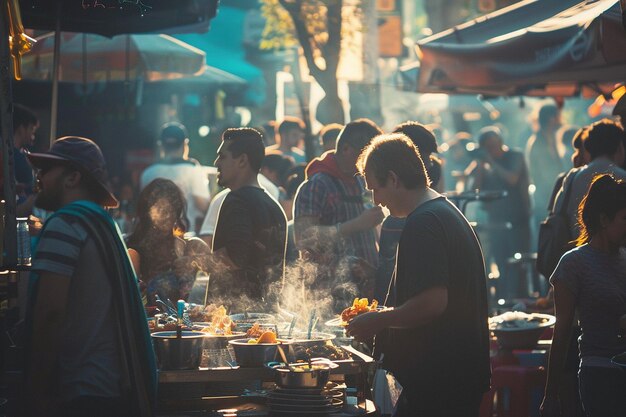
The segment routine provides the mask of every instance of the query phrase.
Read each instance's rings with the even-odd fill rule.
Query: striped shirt
[[[356,176],[353,181],[344,181],[324,172],[318,172],[304,182],[298,190],[294,203],[294,219],[305,216],[317,218],[321,226],[332,226],[355,218],[367,209],[366,191],[363,179]],[[354,256],[364,259],[373,266],[378,264],[375,228],[366,231],[358,232],[342,238],[338,241],[334,242],[336,254],[340,257],[345,256]]]
[[[120,371],[116,324],[112,301],[113,297],[110,279],[105,273],[105,266],[93,240],[79,222],[78,217],[67,215],[58,215],[47,221],[36,248],[33,261],[32,270],[40,274],[47,272],[58,274],[71,278],[66,309],[66,319],[61,329],[62,334],[59,358],[59,390],[62,401],[69,401],[80,396],[118,397],[120,393],[119,383]]]

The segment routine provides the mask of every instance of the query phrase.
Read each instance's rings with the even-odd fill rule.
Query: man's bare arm
[[[357,316],[350,323],[347,328],[347,333],[360,340],[366,340],[370,339],[377,333],[386,328],[413,328],[430,323],[446,311],[448,302],[448,292],[447,287],[441,286],[437,286],[425,290],[417,294],[400,306],[392,310],[368,313]]]

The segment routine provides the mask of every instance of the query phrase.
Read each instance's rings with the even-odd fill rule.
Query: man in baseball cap
[[[26,401],[29,416],[153,416],[156,396],[156,369],[153,349],[136,277],[118,228],[104,207],[115,207],[118,203],[108,186],[104,157],[98,146],[89,139],[70,136],[56,140],[48,152],[28,154],[28,158],[36,169],[39,188],[35,201],[35,206],[54,212],[42,228],[33,258],[31,270],[26,332]]]
[[[90,139],[72,136],[66,136],[55,141],[47,153],[28,153],[28,158],[33,167],[39,171],[37,177],[39,188],[39,193],[34,201],[36,206],[49,211],[55,211],[72,200],[90,200],[104,207],[118,207],[118,202],[108,186],[108,177],[104,157],[99,147]]]

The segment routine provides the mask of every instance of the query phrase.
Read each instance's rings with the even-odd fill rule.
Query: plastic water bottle
[[[31,247],[29,230],[28,219],[26,218],[17,218],[17,264],[25,266],[31,264]]]

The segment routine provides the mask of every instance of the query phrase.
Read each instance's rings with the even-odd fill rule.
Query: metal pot
[[[307,332],[295,332],[291,338],[287,339],[291,345],[295,345],[302,346],[306,348],[325,344],[330,341],[331,341],[337,337],[335,335],[330,333],[312,332],[309,339]]]
[[[238,364],[242,367],[259,367],[263,366],[268,362],[274,361],[276,357],[278,343],[268,343],[252,344],[247,342],[251,339],[236,339],[228,342],[233,348],[235,354],[235,358]]]
[[[330,368],[328,364],[322,363],[313,363],[312,365],[306,364],[301,364],[275,367],[275,381],[277,385],[283,388],[292,389],[313,388],[320,389],[324,387],[328,381],[330,373]]]
[[[160,369],[163,370],[181,370],[196,369],[199,367],[202,355],[202,349],[204,338],[207,333],[192,331],[182,331],[182,337],[177,337],[176,331],[165,331],[152,333],[152,337]]]

